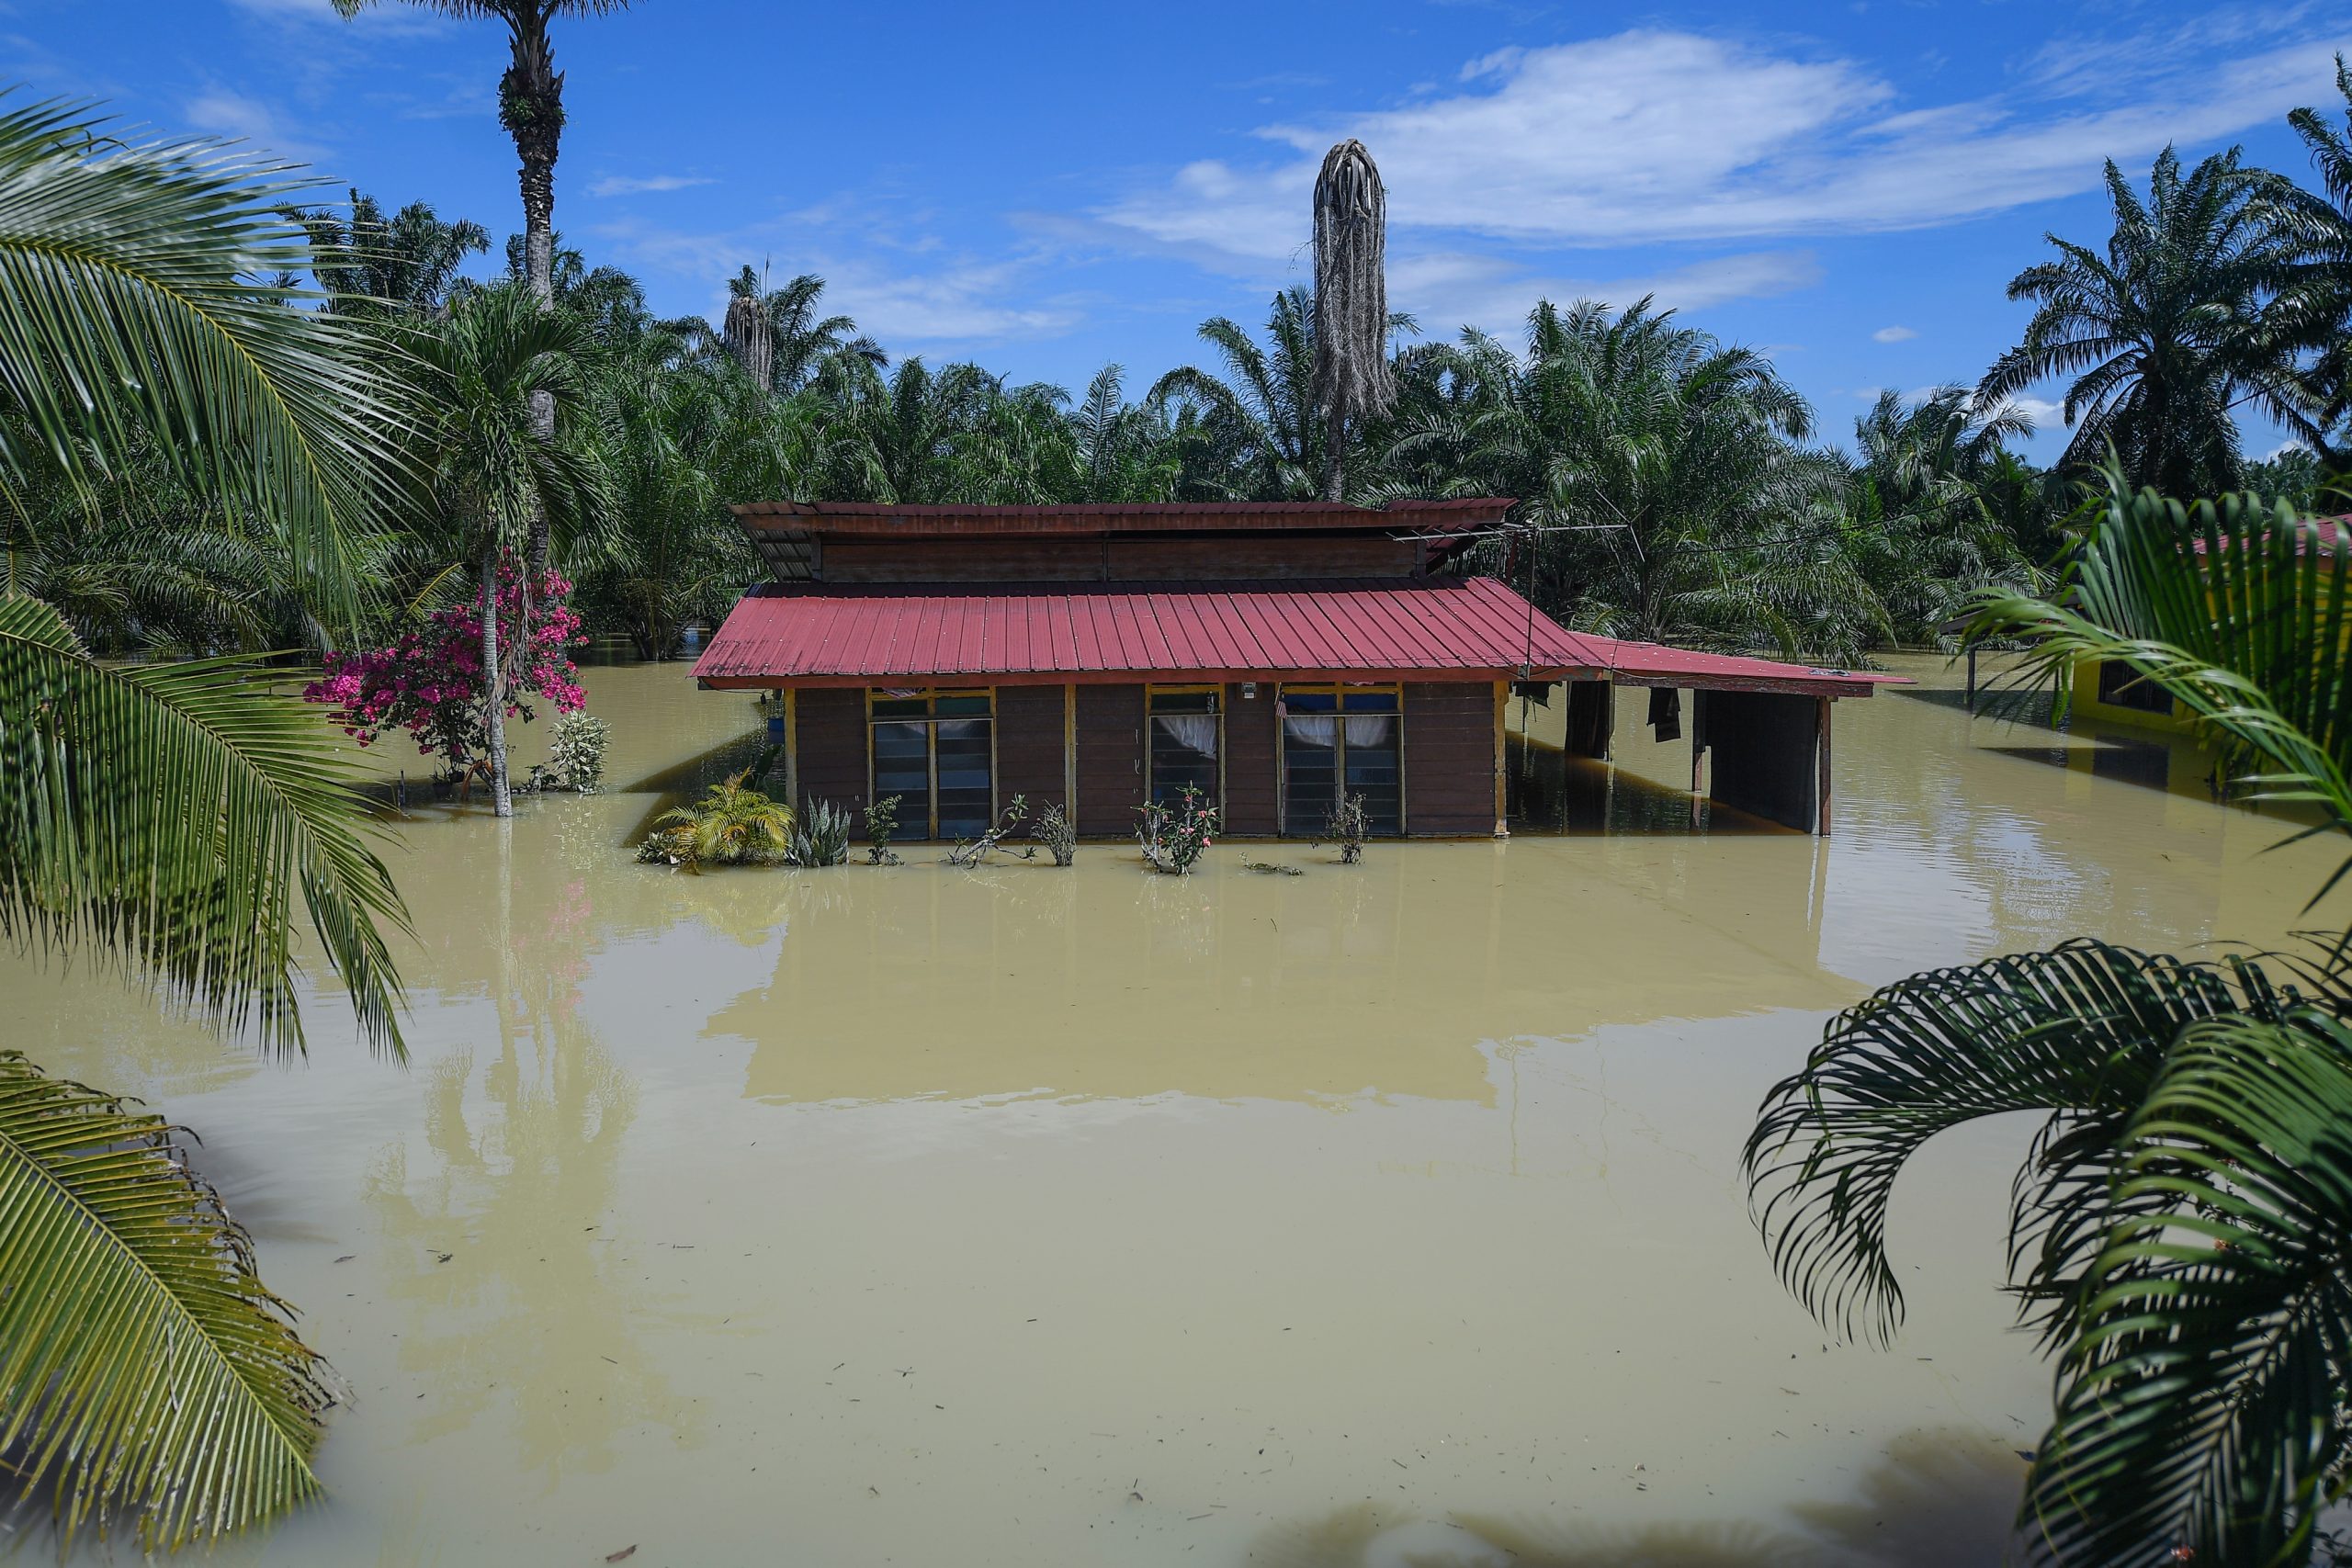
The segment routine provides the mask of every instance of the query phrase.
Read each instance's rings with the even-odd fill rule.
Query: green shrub
[[[596,793],[601,784],[610,730],[606,722],[582,711],[560,715],[552,724],[548,781],[551,785],[582,794]]]
[[[822,800],[805,799],[793,829],[791,859],[803,867],[821,867],[843,864],[848,859],[850,838],[850,818],[847,809]]]
[[[655,829],[639,846],[636,855],[640,863],[678,864],[695,871],[711,864],[781,864],[791,857],[794,837],[794,815],[790,807],[749,786],[743,773],[710,786],[701,802],[671,809],[656,818]]]

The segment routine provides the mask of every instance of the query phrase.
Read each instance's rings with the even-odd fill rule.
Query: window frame
[[[1397,762],[1397,838],[1408,836],[1410,818],[1408,771],[1406,764],[1406,683],[1402,682],[1310,682],[1275,683],[1276,820],[1279,836],[1289,837],[1287,736],[1283,727],[1288,699],[1293,694],[1333,696],[1332,716],[1345,720],[1347,694],[1389,694],[1395,695],[1396,752]],[[1334,750],[1335,794],[1345,794],[1346,768],[1345,722],[1339,725]]]
[[[989,726],[989,822],[992,826],[1000,814],[1001,776],[998,751],[997,686],[934,686],[865,687],[866,798],[869,805],[879,799],[875,737],[877,723],[921,724],[926,732],[926,814],[920,840],[910,836],[910,841],[942,842],[938,821],[940,786],[937,726],[943,717],[962,722],[980,717]],[[938,714],[935,702],[942,697],[967,698],[982,697],[988,705],[985,714],[962,713]],[[876,716],[876,701],[909,702],[922,700],[926,712],[920,717],[910,715]],[[906,833],[910,825],[901,816],[900,833]]]
[[[1212,715],[1216,722],[1216,797],[1212,804],[1222,822],[1227,793],[1227,688],[1219,683],[1147,683],[1145,689],[1143,737],[1144,800],[1148,806],[1156,798],[1156,730],[1152,703],[1155,696],[1208,694],[1215,700]]]

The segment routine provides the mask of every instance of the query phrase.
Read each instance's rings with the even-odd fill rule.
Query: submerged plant
[[[1254,860],[1244,860],[1239,863],[1244,871],[1263,874],[1276,874],[1294,877],[1305,875],[1303,869],[1290,864]]]
[[[850,840],[850,818],[847,809],[824,800],[806,799],[793,827],[791,857],[795,863],[806,867],[827,867],[847,863]]]
[[[1354,864],[1360,862],[1365,840],[1370,835],[1369,818],[1363,795],[1342,794],[1328,818],[1318,842],[1334,843],[1340,849],[1341,863]]]
[[[1077,835],[1060,804],[1049,804],[1041,815],[1032,833],[1049,852],[1057,867],[1068,867],[1073,863],[1078,846]]]
[[[677,864],[696,871],[708,864],[780,864],[791,857],[794,841],[794,814],[789,807],[773,800],[746,783],[748,774],[740,773],[709,787],[703,801],[673,808],[656,818],[655,830],[640,844],[636,857],[640,863]]]
[[[994,824],[975,840],[959,840],[944,859],[947,864],[967,868],[976,867],[983,863],[989,853],[1001,848],[1002,840],[1011,835],[1026,817],[1027,811],[1024,795],[1016,795]],[[1021,852],[1019,859],[1033,859],[1036,851],[1033,847]]]
[[[1219,828],[1217,808],[1202,804],[1200,790],[1186,785],[1178,806],[1171,807],[1154,802],[1138,808],[1141,819],[1136,834],[1146,861],[1154,870],[1170,874],[1184,875],[1213,843]]]
[[[888,846],[898,828],[897,810],[903,797],[894,795],[874,802],[865,808],[864,817],[866,832],[868,863],[875,865],[897,865],[902,863],[900,857]]]
[[[582,794],[596,794],[603,778],[605,755],[609,743],[609,728],[605,721],[581,711],[561,714],[552,726],[548,779],[551,785]]]

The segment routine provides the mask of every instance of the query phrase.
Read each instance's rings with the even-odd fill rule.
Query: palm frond
[[[2106,1186],[2114,1134],[2138,1108],[2173,1039],[2193,1022],[2238,1015],[2280,1017],[2282,990],[2258,964],[2188,963],[2088,941],[1908,977],[1833,1019],[1803,1069],[1769,1092],[1744,1153],[1759,1224],[1784,1284],[1827,1327],[1883,1341],[1900,1323],[1904,1303],[1898,1275],[1885,1253],[1885,1217],[1894,1183],[1913,1155],[1935,1134],[1984,1116],[2030,1110],[2050,1117],[2014,1195],[2010,1263],[2029,1312],[2041,1311],[2047,1333],[2064,1328],[2086,1247],[2107,1218]]]
[[[2086,1273],[2081,1333],[2062,1364],[2056,1419],[2029,1482],[2027,1510],[2059,1561],[2153,1565],[2173,1561],[2298,1566],[2309,1561],[2317,1514],[2344,1491],[2345,1375],[2352,1363],[2352,1031],[2332,1017],[2300,1008],[2283,1019],[2219,1018],[2188,1027],[2121,1139],[2117,1202],[2127,1213]]]
[[[290,908],[298,886],[328,964],[341,976],[367,1043],[398,1055],[397,976],[381,929],[406,930],[406,914],[386,870],[354,825],[361,811],[350,770],[303,705],[268,694],[266,666],[244,656],[134,668],[105,668],[86,657],[56,611],[29,598],[0,597],[0,934],[38,949],[85,948],[162,986],[175,1000],[233,1030],[256,1018],[263,1045],[280,1054],[303,1050]]]
[[[64,1540],[128,1516],[150,1550],[218,1538],[319,1495],[309,1461],[329,1399],[318,1357],[293,1334],[289,1311],[255,1276],[251,1242],[186,1161],[164,1122],[77,1084],[48,1077],[17,1052],[0,1052],[0,1448],[16,1456],[27,1491],[50,1491]]]
[[[384,476],[395,470],[408,401],[381,346],[368,353],[355,323],[328,312],[288,307],[323,296],[256,280],[309,270],[314,257],[304,231],[279,210],[300,186],[284,180],[282,168],[217,142],[116,141],[83,107],[51,102],[0,110],[0,394],[40,440],[47,459],[74,473],[156,434],[154,447],[206,490],[250,507],[281,532],[296,581],[334,618],[355,626],[368,593],[356,549],[375,528]],[[0,448],[0,468],[22,472],[35,454]]]

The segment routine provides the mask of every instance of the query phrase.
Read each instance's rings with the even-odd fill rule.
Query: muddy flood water
[[[697,694],[682,665],[593,669],[592,704],[614,727],[613,794],[524,801],[514,821],[427,807],[392,831],[389,856],[415,918],[406,1067],[367,1057],[330,994],[313,998],[310,1061],[283,1067],[169,1022],[109,979],[0,959],[1,1037],[51,1070],[140,1097],[203,1137],[198,1161],[259,1241],[261,1268],[347,1386],[319,1460],[331,1500],[210,1562],[321,1565],[595,1563],[917,1564],[1984,1563],[1997,1560],[2023,1463],[2046,1418],[2050,1376],[1997,1292],[2007,1184],[2030,1129],[2005,1121],[1939,1141],[1897,1191],[1891,1233],[1912,1316],[1888,1350],[1830,1342],[1778,1286],[1750,1222],[1736,1155],[1767,1086],[1796,1066],[1831,1011],[1907,973],[2090,932],[2160,949],[2280,941],[2329,858],[2317,844],[2265,855],[2283,825],[2206,799],[2194,752],[1969,718],[1941,660],[1908,660],[1923,687],[1838,705],[1834,837],[1688,827],[1686,754],[1621,714],[1619,777],[1565,834],[1374,846],[1356,868],[1304,845],[1219,844],[1191,879],[1149,876],[1130,846],[961,873],[914,845],[903,868],[686,874],[631,864],[626,847],[666,795],[735,764],[756,720],[742,694]],[[1245,858],[1296,864],[1299,877],[1249,873]]]

